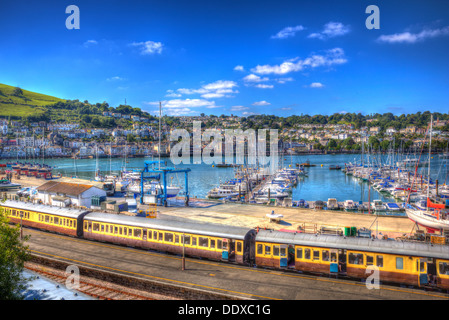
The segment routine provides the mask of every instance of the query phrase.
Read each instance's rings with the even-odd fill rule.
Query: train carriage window
[[[304,259],[310,260],[311,258],[311,249],[307,248],[305,248],[304,251]]]
[[[242,253],[243,249],[243,246],[241,241],[238,241],[237,244],[237,251],[238,253]]]
[[[175,243],[179,243],[180,241],[179,242],[180,238],[178,234],[175,234]]]
[[[197,237],[192,237],[192,246],[197,246]]]
[[[396,269],[401,270],[403,269],[403,258],[401,257],[396,257]]]
[[[221,239],[217,239],[217,249],[222,249],[222,240]]]
[[[262,255],[263,253],[263,245],[261,244],[257,244],[257,253],[258,255]]]
[[[199,237],[199,246],[204,247],[209,247],[209,241],[208,241],[209,239],[205,237]]]
[[[84,230],[87,230],[88,228],[88,224],[86,220],[84,223]]]
[[[351,264],[359,265],[363,265],[363,254],[358,254],[350,252],[348,256],[348,263]]]
[[[377,255],[377,267],[383,267],[383,256],[381,255]]]
[[[190,235],[185,235],[184,238],[184,244],[189,245],[190,245],[191,240]]]
[[[152,239],[152,235],[153,233],[150,229],[148,232],[148,240],[151,240]]]
[[[159,232],[158,235],[158,241],[163,241],[163,232]]]
[[[439,262],[439,273],[442,275],[449,275],[449,264],[445,262]]]
[[[322,261],[324,261],[328,262],[330,258],[329,255],[329,251],[327,250],[322,250]]]
[[[12,215],[15,216],[16,216],[16,210],[12,210]]]
[[[128,234],[128,229],[129,228],[125,227],[123,229],[123,235],[126,236],[129,234],[131,237],[132,233],[131,229],[130,229]]]
[[[319,260],[320,258],[320,251],[318,250],[313,250],[313,260]]]
[[[426,270],[426,266],[424,261],[417,260],[417,271],[421,272],[425,272]]]
[[[337,252],[331,252],[331,254],[330,258],[331,262],[337,262]]]
[[[158,232],[157,231],[153,231],[153,238],[156,242],[157,239],[157,236]]]
[[[114,234],[117,234],[118,232],[118,227],[114,227]]]
[[[302,259],[303,255],[302,256],[303,251],[302,248],[297,247],[296,250],[296,258],[298,259]]]
[[[141,238],[142,234],[142,230],[137,228],[135,228],[134,231],[134,237],[139,238]]]
[[[211,239],[210,242],[210,247],[211,249],[215,249],[215,243],[216,243],[215,239]]]
[[[49,223],[50,220],[48,215],[45,215],[45,222],[48,223]]]
[[[104,224],[101,224],[101,232],[103,232],[104,234],[105,228]]]
[[[369,255],[366,255],[366,264],[369,265],[373,265],[374,263],[374,257]]]
[[[265,245],[265,255],[271,255],[271,246],[269,245]]]
[[[274,245],[273,248],[273,256],[279,256],[280,254],[280,247],[278,245]]]
[[[109,233],[109,225],[106,225],[106,227],[105,232],[108,233]]]
[[[99,230],[99,224],[97,223],[93,223],[93,231],[94,231],[98,232]]]
[[[281,258],[282,257],[286,257],[287,255],[287,248],[283,247],[282,247],[280,251]]]
[[[164,241],[167,242],[173,242],[173,233],[167,233],[167,231],[164,235]]]
[[[224,240],[222,245],[223,247],[222,248],[223,250],[227,250],[228,248],[228,242]]]

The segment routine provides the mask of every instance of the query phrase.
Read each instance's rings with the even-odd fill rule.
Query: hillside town
[[[191,132],[194,121],[200,121],[202,130],[215,129],[223,133],[227,129],[277,129],[282,151],[289,154],[340,152],[360,152],[362,144],[366,144],[374,151],[385,151],[391,147],[405,151],[417,150],[426,144],[426,126],[409,125],[399,129],[393,126],[379,126],[377,119],[367,119],[364,126],[357,127],[351,123],[298,123],[288,126],[278,119],[267,121],[270,116],[259,116],[241,117],[234,115],[223,115],[219,117],[211,115],[168,117],[164,116],[160,121],[153,117],[146,117],[105,111],[102,115],[103,118],[121,119],[120,126],[109,128],[96,127],[92,124],[87,127],[79,122],[69,122],[43,121],[33,122],[22,120],[0,119],[0,157],[6,159],[32,159],[62,157],[75,157],[79,159],[98,157],[143,157],[157,154],[168,155],[174,142],[169,142],[170,132],[174,129],[186,129]],[[435,119],[432,133],[434,140],[433,148],[446,152],[449,120]],[[159,150],[159,131],[161,135],[161,150]],[[204,140],[203,147],[209,143]]]

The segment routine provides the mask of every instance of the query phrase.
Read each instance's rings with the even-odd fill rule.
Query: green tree
[[[9,224],[9,219],[1,206],[0,208],[0,300],[16,300],[25,298],[21,293],[26,287],[27,280],[23,275],[24,264],[29,258],[28,247],[24,243],[29,239],[27,235],[22,241],[20,238],[20,226],[18,225],[11,227]]]

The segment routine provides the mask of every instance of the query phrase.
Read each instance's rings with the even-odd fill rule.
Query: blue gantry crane
[[[178,169],[170,167],[161,167],[160,165],[165,163],[162,161],[144,161],[144,168],[141,173],[140,192],[141,196],[140,199],[140,203],[143,204],[144,190],[144,182],[147,180],[153,180],[155,179],[159,181],[162,179],[163,187],[163,193],[157,194],[157,199],[161,200],[164,206],[167,206],[167,177],[171,174],[184,173],[185,177],[185,203],[188,207],[189,199],[188,178],[188,174],[191,170],[190,168],[184,169]],[[154,167],[155,163],[159,165],[157,168]]]

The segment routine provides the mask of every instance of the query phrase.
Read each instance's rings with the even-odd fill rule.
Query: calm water
[[[309,175],[300,181],[292,194],[293,200],[304,199],[308,201],[322,200],[326,202],[328,198],[336,198],[340,202],[350,199],[356,201],[368,201],[368,184],[359,179],[346,175],[339,170],[329,170],[329,165],[339,165],[344,168],[345,163],[353,162],[361,159],[361,155],[307,155],[305,156],[286,156],[282,159],[285,167],[308,161],[317,166],[304,169]],[[234,177],[234,168],[219,168],[204,164],[177,165],[177,168],[190,168],[189,179],[189,187],[190,195],[205,198],[209,190]],[[76,176],[80,178],[93,179],[95,175],[96,159],[83,159],[74,161],[73,159],[46,159],[45,163],[55,167],[54,174],[61,173],[65,176]],[[444,159],[434,155],[431,164],[431,175],[433,179],[438,179],[440,184],[444,183],[447,177],[449,159]],[[109,174],[111,169],[113,174],[117,174],[125,164],[125,158],[104,158],[98,160],[102,174]],[[153,160],[150,158],[127,158],[126,169],[143,169],[145,160]],[[184,173],[174,175],[170,180],[174,184],[184,187]],[[392,199],[385,198],[373,188],[371,188],[370,200],[377,199],[392,201]],[[427,167],[420,167],[418,171],[427,174]],[[169,166],[173,166],[168,158],[163,158]],[[387,162],[387,156],[383,156],[382,162]],[[6,163],[5,159],[0,161]]]

